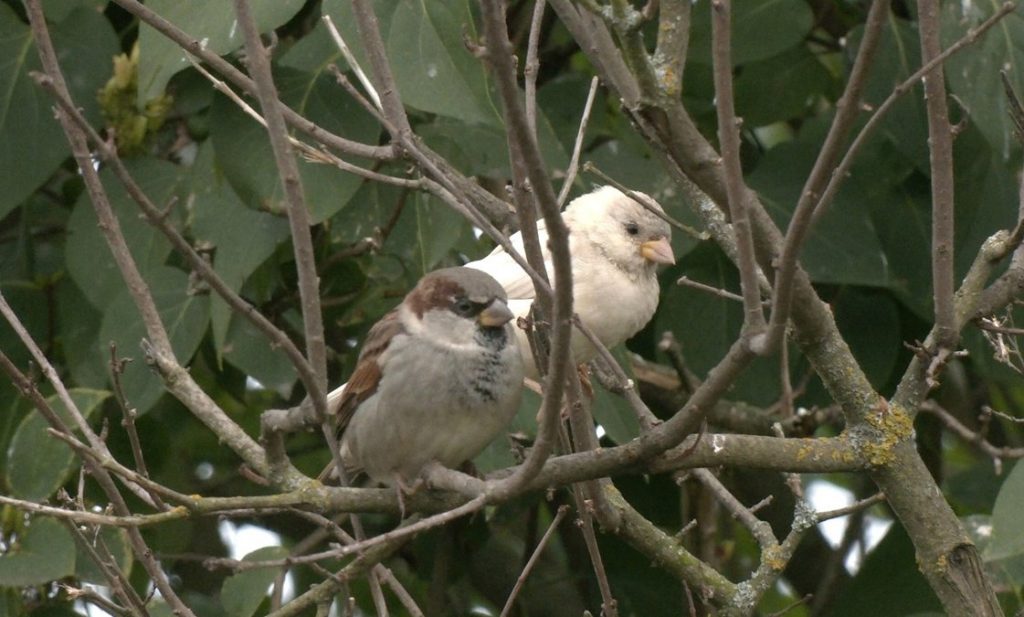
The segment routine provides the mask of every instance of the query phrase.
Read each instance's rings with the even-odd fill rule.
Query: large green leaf
[[[829,90],[832,85],[832,76],[816,55],[804,45],[798,45],[776,56],[746,65],[735,81],[735,103],[737,115],[743,119],[745,127],[757,127],[802,116],[816,104]]]
[[[181,2],[177,0],[149,0],[147,7],[202,43],[206,49],[221,56],[241,47],[245,42],[230,2]],[[173,75],[189,65],[186,53],[177,45],[147,25],[141,24],[139,35],[140,56],[138,69],[139,75],[138,101],[141,107],[145,102],[162,94],[168,82]],[[250,6],[260,32],[266,32],[287,22],[304,4],[303,0],[251,0]]]
[[[831,205],[808,235],[801,256],[801,262],[815,282],[855,284],[884,286],[888,284],[888,266],[870,217],[870,211],[862,205],[868,202],[859,182],[849,178]],[[781,144],[769,151],[761,160],[757,168],[748,177],[749,185],[759,192],[769,212],[780,226],[785,228],[798,199],[805,179],[809,173],[820,147],[816,132],[805,129],[798,140]],[[875,182],[884,181],[884,175],[880,181],[876,174]]]
[[[829,298],[829,303],[833,308],[837,325],[859,364],[875,387],[880,389],[886,384],[896,367],[897,358],[903,348],[900,327],[900,318],[897,305],[889,293],[878,290],[848,287],[843,289],[837,297]]]
[[[887,98],[896,86],[903,82],[920,67],[920,43],[916,27],[890,13],[875,56],[886,61],[875,62],[868,74],[863,97],[868,104],[877,107]],[[929,173],[929,155],[927,147],[927,127],[921,87],[917,86],[896,102],[882,121],[875,137],[889,141],[924,173]],[[859,26],[848,35],[850,52],[854,53],[859,47],[864,28]]]
[[[635,413],[628,402],[621,396],[610,393],[598,384],[592,376],[594,397],[592,403],[592,414],[595,420],[604,430],[607,436],[616,444],[623,444],[633,439],[639,435],[639,426]],[[628,359],[628,352],[623,345],[612,351],[613,355],[628,375],[632,378],[632,366]]]
[[[1024,12],[1019,4],[1016,10],[1004,18],[977,43],[967,51],[952,56],[945,64],[945,73],[952,93],[969,114],[970,122],[980,129],[1002,161],[1007,161],[1012,150],[1019,148],[1012,121],[1008,112],[1009,106],[1000,74],[1003,70],[1019,95],[1024,91]],[[942,37],[945,48],[966,35],[1002,6],[999,2],[947,2],[942,5]]]
[[[94,549],[102,556],[109,552],[114,561],[112,565],[122,572],[127,579],[133,562],[133,555],[126,531],[120,528],[112,527],[101,527],[98,531],[85,533],[86,540],[92,543]],[[75,573],[76,577],[84,581],[98,585],[107,585],[110,581],[84,548],[76,545],[77,553]]]
[[[193,205],[192,234],[196,242],[211,246],[214,251],[213,268],[231,290],[238,292],[248,276],[275,251],[280,243],[286,240],[289,234],[288,222],[283,218],[247,208],[223,178],[214,173],[213,152],[211,145],[203,144],[192,169],[191,190]],[[231,311],[226,302],[214,293],[211,308],[211,318],[215,344],[221,354],[231,317]]]
[[[1005,480],[996,499],[992,514],[992,539],[983,556],[986,561],[994,561],[1024,554],[1024,518],[1021,514],[1024,509],[1024,465],[1016,464]]]
[[[250,206],[279,213],[284,213],[284,197],[266,130],[240,110],[227,97],[217,96],[211,109],[211,135],[218,165],[239,196]],[[350,139],[374,144],[380,129],[375,120],[363,109],[328,74],[299,72],[292,69],[282,69],[274,73],[281,98],[295,110],[325,129]],[[328,165],[300,160],[299,167],[304,193],[313,224],[322,222],[345,206],[362,183],[362,178]],[[349,163],[366,164],[360,159],[346,159]]]
[[[130,404],[141,413],[148,411],[163,392],[163,383],[158,375],[147,366],[139,345],[147,333],[129,292],[125,290],[116,296],[104,313],[96,351],[96,361],[109,361],[109,342],[115,342],[119,357],[133,359],[127,365],[121,378],[125,396]],[[168,267],[150,269],[147,280],[162,321],[170,338],[176,358],[180,364],[187,364],[201,341],[209,322],[209,296],[190,294],[188,274]]]
[[[68,273],[92,305],[99,309],[106,309],[125,285],[104,238],[97,226],[97,218],[88,196],[84,193],[75,205],[68,223],[68,237],[65,251]],[[163,235],[140,217],[140,210],[110,171],[104,170],[100,176],[131,253],[144,278],[152,270],[162,266],[172,247]],[[181,169],[175,165],[155,159],[139,159],[128,162],[128,169],[139,186],[159,208],[169,204],[177,189],[182,176]],[[177,210],[172,211],[172,220]]]
[[[50,95],[35,85],[28,73],[41,70],[36,49],[29,29],[7,4],[0,3],[0,171],[0,219],[20,203],[52,174],[60,163],[70,155],[64,133],[52,113],[53,101]],[[108,21],[94,10],[79,7],[66,19],[50,27],[59,60],[75,102],[93,123],[99,119],[96,92],[112,72],[112,56],[118,52],[117,40]]]
[[[810,32],[813,25],[813,14],[809,5],[803,0],[745,0],[732,3],[732,61],[735,66],[772,57],[802,41]],[[710,0],[700,0],[694,3],[690,32],[690,60],[707,64],[712,63],[711,42]]]
[[[221,601],[226,612],[229,617],[250,617],[254,614],[268,594],[268,589],[280,572],[280,568],[255,568],[240,572],[231,576],[225,580],[221,592]],[[272,546],[259,549],[244,556],[243,561],[261,561],[282,559],[288,556],[288,551],[281,546]]]
[[[485,73],[481,62],[469,53],[463,41],[463,32],[474,32],[474,24],[466,0],[382,0],[374,5],[399,93],[404,103],[413,108],[457,119],[467,123],[500,124],[500,118],[490,97]],[[330,15],[364,70],[369,68],[352,14],[351,3],[344,0],[325,0],[323,12]]]
[[[67,18],[79,8],[84,7],[100,14],[105,8],[109,0],[42,0],[43,9],[48,21],[55,22],[60,22]]]
[[[466,0],[402,0],[393,14],[387,44],[388,54],[400,94],[404,103],[417,109],[476,123],[500,123],[496,109],[490,99],[482,62],[469,53],[463,40],[464,32],[473,33],[474,25]]]
[[[16,587],[39,585],[74,574],[75,564],[75,544],[70,532],[59,522],[50,518],[37,517],[32,521],[19,541],[4,554],[0,556],[0,588],[7,586]]]
[[[47,499],[63,485],[75,467],[76,457],[70,447],[50,435],[47,430],[50,425],[38,411],[34,410],[22,420],[12,439],[6,455],[6,482],[12,494],[26,500],[37,501]],[[106,391],[83,389],[72,389],[69,393],[81,413],[88,419],[111,393]],[[64,406],[55,395],[46,400],[71,429],[77,428]]]
[[[291,360],[278,348],[272,347],[267,337],[248,320],[237,314],[230,314],[229,329],[225,333],[225,341],[223,349],[224,358],[230,363],[259,382],[263,387],[277,392],[284,398],[289,397],[298,374]]]
[[[417,278],[436,268],[461,237],[469,233],[469,225],[461,216],[445,204],[431,196],[420,193],[410,197],[410,204],[406,207],[387,242],[385,248],[399,250],[408,257],[407,265]]]

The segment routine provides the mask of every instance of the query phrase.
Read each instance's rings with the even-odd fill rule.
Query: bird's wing
[[[536,296],[532,280],[503,247],[498,246],[487,256],[482,259],[466,264],[466,266],[488,273],[497,280],[506,291],[509,300],[523,299],[531,300]],[[548,235],[544,221],[540,220],[537,225],[540,242],[545,261],[545,266],[549,273],[551,269],[549,252],[547,246]],[[518,253],[525,256],[524,244],[521,232],[517,232],[509,238],[511,243]]]
[[[400,319],[398,310],[394,309],[381,318],[369,331],[358,359],[356,368],[346,384],[337,404],[336,421],[336,434],[340,437],[359,405],[375,393],[380,382],[382,374],[380,359],[396,335],[403,333],[405,329]]]

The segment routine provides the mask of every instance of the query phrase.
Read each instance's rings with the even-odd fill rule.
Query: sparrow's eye
[[[639,233],[639,225],[634,222],[629,222],[625,224],[625,230],[629,235],[634,236]]]
[[[478,313],[480,309],[477,305],[466,298],[455,299],[452,308],[457,314],[464,317],[468,317]]]

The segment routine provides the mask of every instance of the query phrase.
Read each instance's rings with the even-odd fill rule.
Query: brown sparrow
[[[564,211],[563,218],[570,231],[569,243],[573,278],[574,307],[581,321],[590,328],[604,345],[610,348],[623,342],[640,330],[653,316],[659,300],[659,287],[656,275],[657,264],[672,264],[676,261],[670,245],[671,231],[668,223],[614,187],[604,186],[573,200]],[[508,293],[510,310],[518,317],[525,317],[535,296],[533,282],[501,246],[484,258],[465,265],[476,269],[492,275]],[[582,334],[574,331],[571,342],[576,363],[584,363],[596,356],[596,349]],[[527,376],[536,379],[537,373],[524,331],[516,328],[520,349],[523,353]],[[548,273],[552,271],[544,223],[539,221],[538,230]],[[522,233],[516,233],[509,240],[523,254]]]
[[[446,268],[426,274],[400,304],[371,328],[362,348],[355,371],[331,409],[337,409],[341,458],[348,473],[364,472],[374,481],[395,485],[407,492],[417,484],[423,468],[433,462],[453,468],[478,455],[508,424],[519,407],[523,378],[523,366],[504,289],[489,275],[469,268]]]

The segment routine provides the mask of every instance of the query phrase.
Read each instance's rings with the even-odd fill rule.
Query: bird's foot
[[[405,497],[414,495],[424,485],[424,481],[422,477],[418,477],[414,481],[410,483],[397,472],[393,475],[400,512],[400,520],[404,521],[406,517],[406,510]]]
[[[588,364],[580,364],[577,368],[579,376],[579,379],[583,393],[588,399],[592,401],[594,397],[594,392],[592,383],[590,377],[590,369]]]

